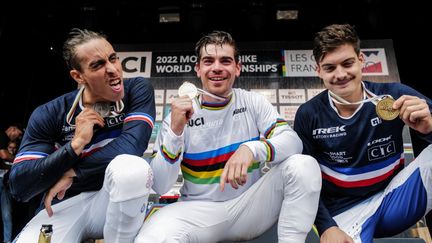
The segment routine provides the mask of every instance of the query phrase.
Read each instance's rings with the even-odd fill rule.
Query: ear
[[[70,69],[70,74],[71,76],[77,83],[81,85],[86,83],[84,79],[83,78],[81,73],[75,69],[71,70]]]
[[[198,61],[195,65],[194,69],[198,78],[200,78],[201,75],[200,72],[199,62]]]
[[[238,78],[240,76],[242,64],[240,61],[237,63],[236,64],[236,77]]]
[[[360,62],[362,65],[363,66],[365,62],[365,56],[363,52],[360,52],[358,57]]]
[[[316,72],[319,78],[320,77],[321,79],[321,69],[319,64],[316,64]]]

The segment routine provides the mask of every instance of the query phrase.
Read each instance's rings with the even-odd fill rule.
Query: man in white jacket
[[[201,38],[196,45],[198,61],[195,67],[198,76],[202,82],[203,89],[199,96],[189,95],[182,96],[172,102],[171,113],[165,120],[155,146],[155,156],[151,163],[155,178],[153,189],[160,194],[167,192],[175,182],[181,169],[185,181],[181,193],[180,201],[164,207],[154,214],[143,226],[134,242],[216,242],[226,240],[242,240],[253,239],[267,230],[279,219],[278,231],[279,242],[304,242],[307,234],[310,230],[316,215],[321,184],[320,170],[315,159],[309,156],[301,155],[302,143],[297,135],[263,96],[245,90],[232,88],[235,80],[240,74],[241,66],[236,45],[230,34],[222,31],[215,31]],[[262,177],[259,169],[261,163],[272,163],[272,169]]]

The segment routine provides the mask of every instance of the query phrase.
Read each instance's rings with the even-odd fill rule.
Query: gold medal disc
[[[396,110],[392,108],[394,101],[394,99],[390,97],[386,97],[381,100],[380,99],[376,105],[376,112],[379,117],[384,120],[392,120],[399,116],[399,110]]]

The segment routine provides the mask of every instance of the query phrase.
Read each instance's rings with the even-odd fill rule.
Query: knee
[[[108,191],[111,199],[114,202],[118,202],[137,198],[149,194],[153,181],[153,173],[148,163],[144,159],[133,155],[123,154],[115,157],[108,166],[105,173],[105,180],[104,185]]]
[[[308,155],[297,154],[290,157],[281,164],[282,176],[284,180],[284,185],[291,184],[296,184],[300,186],[304,190],[315,192],[320,191],[321,189],[322,180],[320,168],[316,160],[312,157]]]

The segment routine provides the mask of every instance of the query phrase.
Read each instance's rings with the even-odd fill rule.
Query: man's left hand
[[[399,109],[400,111],[399,117],[403,120],[405,124],[421,133],[426,134],[432,132],[432,119],[430,110],[428,105],[426,101],[415,96],[403,95],[393,103],[393,109]]]

